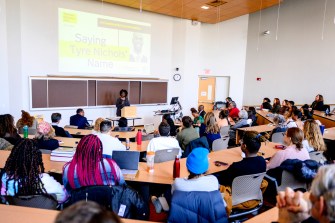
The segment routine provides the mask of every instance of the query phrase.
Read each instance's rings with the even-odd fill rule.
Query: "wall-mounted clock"
[[[173,79],[176,81],[180,81],[181,77],[181,75],[179,74],[174,74]]]

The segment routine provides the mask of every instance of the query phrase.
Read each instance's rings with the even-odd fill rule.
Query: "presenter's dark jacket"
[[[52,125],[52,126],[55,130],[55,135],[61,137],[72,137],[68,132],[64,130],[65,129],[56,125]]]
[[[129,102],[128,98],[125,98],[125,100],[123,100],[120,98],[118,98],[116,102],[116,105],[117,109],[116,114],[117,116],[121,116],[121,109],[126,106],[130,106],[130,102]]]
[[[78,126],[78,129],[84,129],[89,126],[89,124],[86,117],[82,116],[78,114],[71,116],[70,119],[70,125]]]

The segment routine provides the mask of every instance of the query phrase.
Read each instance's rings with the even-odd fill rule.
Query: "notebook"
[[[149,134],[154,133],[155,128],[154,127],[154,123],[149,123],[151,124],[145,124],[144,127],[146,133]]]
[[[124,177],[135,177],[138,171],[138,169],[140,153],[139,151],[120,151],[114,150],[112,154],[112,158],[118,165],[119,166]]]

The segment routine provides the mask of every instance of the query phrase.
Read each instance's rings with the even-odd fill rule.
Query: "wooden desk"
[[[319,111],[314,111],[313,116],[313,118],[318,120],[327,128],[335,127],[335,115],[327,116],[326,117],[325,112]]]
[[[267,125],[251,126],[253,127],[238,128],[236,131],[236,144],[239,144],[239,141],[242,134],[240,134],[244,131],[255,131],[259,133],[266,132],[271,132],[275,127],[274,125],[270,124],[265,124]]]
[[[244,222],[247,223],[267,223],[274,222],[278,220],[278,213],[279,211],[277,207],[275,207],[267,211],[257,215],[254,217]]]
[[[92,134],[92,130],[83,129],[79,129],[65,128],[65,130],[69,132],[71,135],[75,136],[82,137],[89,134]],[[137,133],[137,129],[143,129],[141,128],[136,127],[134,131],[126,132],[118,132],[114,131],[112,132],[112,136],[116,137],[118,134],[119,138],[135,138]]]
[[[133,181],[150,183],[171,184],[173,183],[173,161],[167,161],[169,162],[157,163],[155,165],[155,169],[154,173],[148,173],[146,163],[140,162],[139,165],[139,171],[138,175],[134,178],[125,178],[126,180]],[[207,173],[209,174],[217,172],[224,170],[228,168],[228,166],[222,166],[218,167],[214,165],[214,161],[218,161],[217,160],[228,163],[229,165],[235,162],[242,160],[241,151],[240,147],[235,147],[237,148],[227,149],[210,153],[209,158],[210,165]],[[42,154],[42,157],[46,173],[50,171],[61,174],[64,166],[65,162],[56,162],[50,160],[50,154]],[[262,143],[262,146],[259,152],[263,152],[265,158],[272,157],[278,150],[273,147],[277,144],[275,143],[270,142],[266,143]],[[8,157],[11,151],[6,151],[0,150],[0,168],[3,168]],[[186,158],[180,159],[181,167],[181,171],[180,176],[185,178],[189,174],[186,167]]]
[[[333,128],[329,128],[325,129],[323,136],[324,139],[333,140],[335,140],[335,127],[331,127]]]
[[[2,205],[1,203],[0,208],[1,223],[11,223],[15,222],[26,223],[54,223],[54,221],[59,212],[60,211],[54,210],[49,210],[34,208],[23,207],[10,205]],[[150,223],[149,221],[145,221],[128,219],[122,219],[122,223]]]
[[[64,147],[69,147],[71,148],[76,147],[80,140],[81,139],[76,138],[62,137],[55,137],[59,142],[59,146]]]
[[[265,116],[270,113],[270,112],[262,110],[258,110],[256,111],[257,115],[256,113],[257,117],[257,124],[260,125],[272,124],[273,123],[273,119],[274,118],[270,117]]]

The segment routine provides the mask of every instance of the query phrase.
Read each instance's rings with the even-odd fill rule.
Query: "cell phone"
[[[226,166],[229,164],[221,161],[220,161],[214,161],[215,166]]]
[[[115,135],[116,138],[119,138],[119,135]]]
[[[77,132],[76,135],[80,135],[81,133],[82,132]]]

